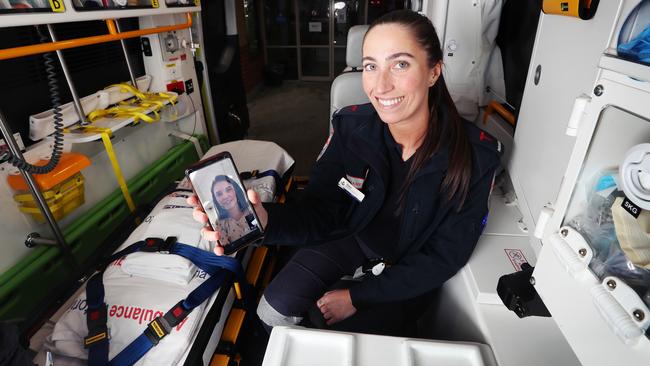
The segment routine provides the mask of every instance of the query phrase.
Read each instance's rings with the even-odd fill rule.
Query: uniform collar
[[[392,148],[392,146],[387,146],[383,135],[385,130],[384,123],[375,111],[373,115],[355,129],[352,134],[352,138],[348,142],[348,148],[359,155],[381,174],[383,181],[387,182],[389,172],[390,168],[386,153],[388,148]],[[446,170],[448,166],[449,154],[449,149],[447,141],[443,141],[443,145],[441,147],[420,170],[415,178],[428,174]],[[446,109],[443,105],[440,110],[439,119],[441,126],[441,133],[444,134],[447,124],[447,116]]]

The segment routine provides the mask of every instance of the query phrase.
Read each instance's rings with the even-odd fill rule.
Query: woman
[[[217,175],[214,180],[211,189],[214,206],[216,213],[221,234],[220,243],[223,245],[227,244],[240,238],[252,230],[247,220],[247,216],[252,214],[249,209],[243,191],[235,181],[225,175]]]
[[[297,324],[315,302],[329,325],[353,315],[360,308],[388,302],[404,301],[433,290],[450,278],[467,262],[480,235],[486,218],[488,197],[499,160],[496,141],[459,117],[441,75],[442,55],[439,41],[432,24],[427,18],[411,11],[398,11],[387,14],[371,25],[363,42],[363,88],[372,103],[348,107],[336,113],[333,119],[333,132],[315,165],[303,199],[293,204],[261,206],[258,197],[251,191],[249,196],[263,224],[267,226],[265,244],[321,244],[301,249],[267,287],[258,307],[259,318],[268,326]],[[371,275],[347,289],[325,291],[343,275],[349,274],[369,260],[383,261],[388,266],[378,275]],[[365,196],[357,200],[337,186],[340,178],[345,178]],[[210,240],[217,240],[219,233],[207,231],[203,235]],[[205,223],[204,214],[195,210],[195,217]]]

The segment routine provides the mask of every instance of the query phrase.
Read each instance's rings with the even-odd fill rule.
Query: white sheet
[[[110,338],[109,360],[114,357],[143,332],[147,325],[155,316],[163,314],[206,279],[208,275],[183,258],[157,253],[135,253],[111,264],[104,272],[105,301],[108,305],[108,323]],[[147,237],[159,237],[176,236],[179,242],[211,251],[211,244],[200,237],[200,225],[191,218],[192,209],[185,202],[188,192],[174,192],[161,200],[118,250]],[[83,339],[87,334],[85,292],[82,288],[80,293],[57,322],[35,361],[41,364],[45,351],[50,350],[54,355],[54,364],[58,366],[86,365],[87,352],[83,347]],[[275,143],[247,140],[216,146],[210,149],[204,158],[226,150],[231,152],[240,171],[257,170],[261,171],[274,169],[282,176],[293,164],[293,159]],[[211,298],[192,312],[187,319],[146,354],[136,365],[171,365],[180,363],[186,356],[205,316],[206,310],[214,301],[218,291]],[[264,193],[275,191],[275,183],[272,178],[268,177],[248,182],[261,194],[263,202],[273,200],[273,195]],[[223,312],[227,312],[232,302],[232,293],[228,299]],[[179,189],[189,188],[185,180],[178,185]],[[226,317],[222,315],[222,321],[215,327],[221,329]]]
[[[120,250],[131,244],[149,237],[164,238],[175,236],[180,243],[194,246],[207,251],[212,249],[210,243],[202,239],[200,235],[201,224],[192,219],[192,209],[185,201],[189,193],[183,192],[174,192],[161,200],[138,228],[134,231],[120,248]],[[179,256],[157,253],[150,253],[138,252],[130,255],[123,259],[120,264],[124,272],[132,275],[166,281],[181,285],[187,285],[198,269],[190,261]]]

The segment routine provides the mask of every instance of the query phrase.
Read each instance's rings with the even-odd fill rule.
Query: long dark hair
[[[238,208],[243,212],[247,209],[247,202],[244,196],[243,190],[241,188],[234,180],[229,177],[225,175],[217,175],[214,180],[211,186],[211,192],[214,206],[217,211],[218,215],[218,219],[221,220],[229,217],[228,213],[218,202],[215,193],[215,185],[219,182],[225,181],[232,185],[233,189],[235,190]]]
[[[435,84],[428,89],[428,103],[430,114],[427,130],[422,144],[416,151],[400,193],[399,206],[402,207],[408,190],[417,173],[434,154],[446,144],[449,151],[449,165],[441,186],[441,191],[446,193],[447,201],[457,200],[458,204],[456,208],[460,211],[468,194],[472,165],[471,149],[462,120],[449,93],[441,73]],[[376,26],[386,24],[394,24],[402,26],[409,30],[419,45],[427,52],[429,67],[433,68],[436,64],[442,61],[443,56],[440,43],[432,22],[426,17],[410,10],[398,10],[384,15],[371,24],[366,35]],[[443,109],[439,107],[442,102],[445,106],[447,122],[443,129],[440,122],[445,116]]]

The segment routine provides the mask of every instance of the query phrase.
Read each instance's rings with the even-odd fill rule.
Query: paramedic
[[[217,175],[214,180],[211,188],[213,202],[218,219],[221,234],[220,243],[224,245],[236,240],[240,238],[252,230],[246,217],[252,215],[248,208],[248,205],[242,189],[234,180],[225,175]]]
[[[435,289],[451,277],[468,261],[486,220],[488,197],[499,160],[498,142],[459,117],[441,74],[441,48],[433,26],[427,18],[411,11],[396,11],[383,16],[370,26],[363,43],[363,88],[372,103],[347,107],[333,115],[333,132],[314,166],[304,198],[292,204],[261,206],[258,195],[249,190],[248,195],[266,229],[265,244],[311,245],[300,249],[267,287],[258,307],[260,318],[268,326],[297,324],[315,302],[329,325],[351,316],[359,309],[382,303],[406,301]],[[387,266],[379,275],[370,275],[346,289],[326,291],[337,281],[371,259],[382,260]],[[220,234],[204,228],[203,236],[214,241]],[[196,219],[206,223],[205,215],[198,208],[193,213]],[[344,177],[353,188],[342,189],[337,184]]]

